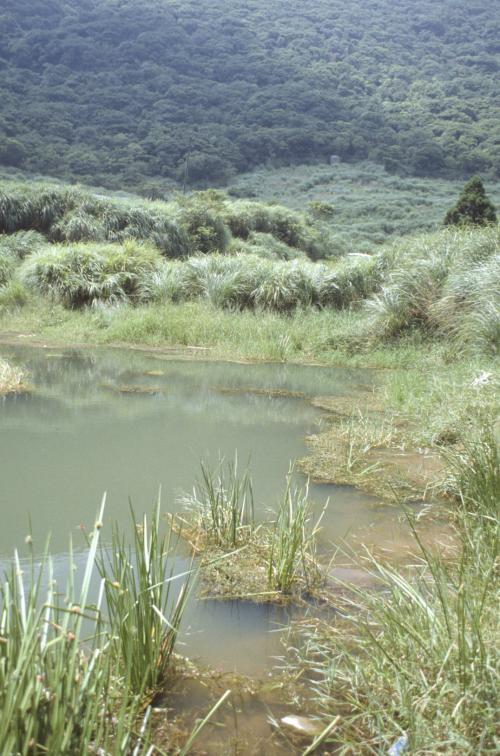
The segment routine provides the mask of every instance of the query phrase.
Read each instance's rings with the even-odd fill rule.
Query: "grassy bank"
[[[356,312],[334,313],[316,310],[300,311],[287,316],[269,312],[258,313],[221,310],[206,302],[167,303],[156,305],[73,311],[36,297],[28,300],[23,307],[0,310],[0,331],[4,338],[21,336],[18,342],[41,341],[48,344],[104,345],[109,344],[140,345],[158,348],[181,347],[196,347],[210,358],[283,361],[376,367],[392,367],[446,360],[447,345],[423,343],[419,333],[393,344],[367,344],[363,337],[364,315]]]
[[[481,436],[469,441],[450,460],[451,486],[454,496],[448,512],[456,532],[457,547],[452,555],[427,551],[415,528],[415,557],[406,569],[397,569],[367,553],[360,565],[380,585],[376,593],[351,587],[351,602],[344,603],[335,623],[312,620],[298,627],[290,647],[288,660],[304,678],[326,723],[341,714],[334,738],[340,753],[384,753],[398,741],[403,751],[417,754],[438,753],[495,753],[500,744],[497,715],[500,678],[500,640],[497,614],[500,595],[498,568],[499,546],[500,461],[498,447],[489,431],[483,429]]]

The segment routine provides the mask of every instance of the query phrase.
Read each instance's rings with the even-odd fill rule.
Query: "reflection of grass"
[[[300,629],[304,634],[304,645],[295,644],[293,653],[303,672],[314,672],[313,686],[318,706],[326,720],[341,712],[342,718],[334,739],[348,752],[385,752],[399,736],[407,738],[411,753],[487,753],[496,751],[498,744],[498,694],[500,681],[498,607],[500,598],[498,576],[500,482],[499,450],[490,434],[484,431],[480,438],[449,458],[454,475],[449,487],[455,498],[449,514],[456,524],[459,546],[451,556],[428,550],[413,529],[418,558],[412,567],[402,572],[368,555],[365,567],[380,580],[381,590],[373,592],[355,588],[350,612],[334,626],[315,620]]]

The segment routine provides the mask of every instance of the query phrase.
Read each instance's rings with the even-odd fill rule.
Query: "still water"
[[[367,371],[271,364],[255,365],[173,359],[166,355],[128,350],[65,350],[1,347],[0,355],[28,370],[34,390],[30,395],[0,401],[0,556],[4,561],[16,547],[25,552],[24,539],[31,532],[35,550],[42,551],[47,535],[60,572],[65,571],[69,534],[85,559],[81,525],[91,528],[104,490],[107,494],[106,521],[117,520],[128,526],[130,498],[137,513],[150,511],[161,486],[163,511],[176,511],[182,491],[190,490],[199,473],[200,460],[215,464],[221,455],[232,461],[237,451],[240,467],[249,463],[252,471],[257,512],[264,513],[279,497],[290,462],[307,452],[304,437],[319,428],[322,413],[310,405],[308,398],[320,395],[352,395],[370,389],[375,378]],[[285,611],[243,602],[203,602],[192,602],[185,624],[184,652],[199,657],[203,662],[244,673],[262,674],[278,647],[276,630],[288,620]],[[347,535],[369,529],[388,534],[395,516],[373,499],[349,487],[311,486],[310,494],[320,507],[329,496],[330,502],[323,532],[323,548],[327,549]]]

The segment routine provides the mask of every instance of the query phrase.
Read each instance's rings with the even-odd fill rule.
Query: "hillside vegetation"
[[[375,340],[383,342],[411,333],[453,341],[458,349],[496,355],[500,346],[500,240],[498,226],[446,228],[437,233],[405,238],[388,244],[375,253],[333,256],[329,227],[298,212],[283,207],[246,200],[231,201],[224,194],[212,190],[174,199],[168,203],[100,198],[81,190],[55,186],[7,184],[0,196],[0,308],[11,311],[24,306],[31,296],[40,296],[70,309],[113,308],[110,320],[129,317],[122,307],[165,307],[197,300],[235,315],[244,310],[290,315],[298,311],[359,311],[362,316],[347,339],[351,351]]]
[[[374,160],[392,171],[422,175],[500,174],[500,160],[497,147],[500,132],[499,5],[493,0],[458,3],[453,0],[368,0],[364,3],[335,0],[252,0],[198,2],[194,0],[120,0],[4,0],[0,12],[0,163],[35,172],[114,187],[149,185],[155,176],[159,187],[167,179],[183,179],[187,156],[189,183],[225,181],[233,174],[264,163],[276,165],[328,159],[334,153],[344,161]]]

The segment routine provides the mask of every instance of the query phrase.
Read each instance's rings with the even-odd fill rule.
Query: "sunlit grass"
[[[0,397],[10,394],[15,394],[25,391],[27,387],[27,374],[22,369],[11,365],[5,360],[0,357]]]
[[[74,574],[74,555],[70,544],[65,588],[55,582],[53,560],[47,551],[40,561],[33,554],[27,562],[21,562],[16,551],[12,567],[5,573],[0,591],[0,742],[4,753],[43,754],[83,753],[138,754],[152,753],[148,727],[149,710],[145,707],[152,693],[164,685],[185,605],[191,570],[186,575],[174,576],[169,538],[162,535],[158,507],[150,524],[145,517],[132,548],[125,547],[125,537],[116,526],[111,543],[99,553],[104,511],[104,501],[88,542],[88,550],[81,582]],[[172,601],[171,587],[175,579],[182,584]],[[96,567],[102,579],[96,583]]]
[[[194,529],[198,537],[201,537],[205,545],[209,544],[221,548],[233,548],[248,541],[254,533],[255,523],[253,488],[248,468],[239,474],[237,456],[233,462],[226,463],[222,459],[215,470],[202,463],[201,468],[201,477],[190,494],[185,494],[181,500],[189,520],[190,527]]]
[[[366,591],[350,586],[352,600],[343,608],[343,617],[333,624],[312,620],[303,637],[303,642],[290,652],[305,674],[313,673],[312,689],[319,710],[327,719],[340,712],[341,718],[335,737],[341,753],[364,752],[386,752],[398,738],[404,736],[412,753],[489,753],[498,750],[497,714],[500,666],[497,612],[500,596],[498,576],[500,483],[500,463],[498,449],[491,435],[487,432],[453,456],[455,500],[449,515],[455,523],[458,545],[454,554],[445,556],[426,548],[414,527],[415,553],[413,564],[404,569],[397,569],[367,553],[361,564],[378,583],[378,591]]]

